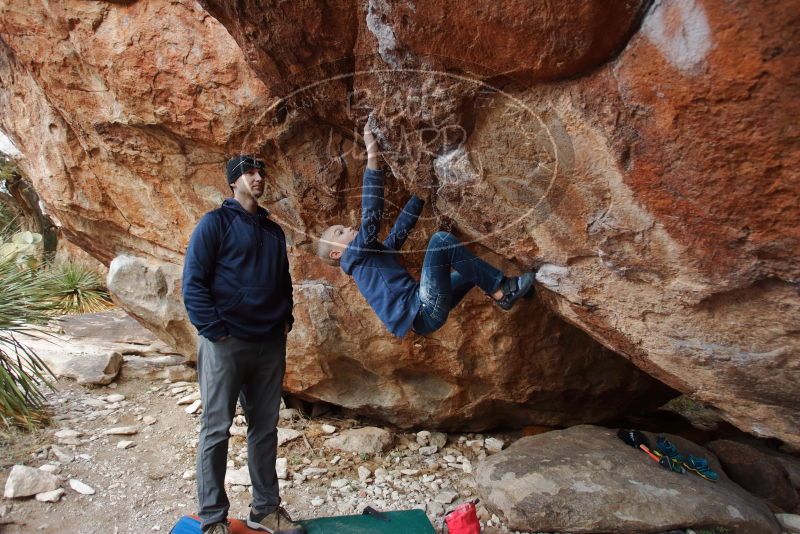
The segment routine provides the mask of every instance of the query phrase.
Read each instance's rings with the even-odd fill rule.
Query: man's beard
[[[254,192],[250,184],[246,180],[242,180],[245,187],[245,192],[253,198],[257,200],[262,196],[264,192],[264,188],[263,183],[260,188],[260,192],[257,194]]]

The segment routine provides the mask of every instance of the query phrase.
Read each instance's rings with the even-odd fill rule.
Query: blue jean
[[[470,289],[477,286],[489,295],[498,289],[503,278],[503,273],[473,254],[451,234],[447,232],[436,232],[429,241],[423,264],[419,292],[421,307],[411,327],[418,334],[424,335],[434,332],[444,325],[451,310],[460,302]]]

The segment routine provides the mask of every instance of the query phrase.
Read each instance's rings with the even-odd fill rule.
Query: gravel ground
[[[65,493],[58,503],[42,503],[32,497],[0,500],[0,532],[107,533],[155,531],[168,532],[181,515],[196,513],[194,467],[200,413],[190,414],[186,411],[197,392],[197,383],[158,381],[121,377],[108,387],[85,388],[68,379],[59,379],[58,390],[47,395],[53,411],[52,426],[32,434],[18,434],[2,444],[0,482],[5,486],[11,466],[18,463],[37,468],[47,463],[64,482]],[[324,447],[325,440],[353,428],[366,426],[357,420],[332,416],[310,419],[291,409],[282,411],[279,425],[297,436],[280,446],[278,456],[286,459],[287,475],[281,482],[284,505],[293,517],[302,518],[358,513],[368,504],[380,510],[423,508],[439,531],[445,510],[477,496],[471,472],[473,464],[499,445],[487,435],[449,435],[445,447],[431,447],[432,438],[426,434],[395,432],[393,448],[382,454],[343,452]],[[231,504],[230,517],[241,517],[247,513],[250,494],[246,479],[227,486]],[[229,448],[229,474],[247,465],[245,437],[233,435]],[[486,534],[509,531],[480,506],[479,510]],[[95,489],[94,495],[83,495],[70,488],[67,479],[76,479]],[[137,432],[127,435],[107,435],[107,429],[131,426]],[[55,437],[55,432],[66,428],[82,433],[76,437]],[[244,417],[237,417],[237,431],[243,432]],[[132,441],[130,448],[118,448],[121,441]],[[508,444],[510,436],[493,436]],[[73,461],[65,462],[64,453],[75,456]],[[62,461],[58,461],[53,445],[60,450]]]

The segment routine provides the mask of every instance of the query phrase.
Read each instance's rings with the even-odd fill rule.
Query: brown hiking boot
[[[305,534],[307,530],[300,524],[293,521],[288,513],[280,505],[276,510],[268,514],[255,514],[251,508],[247,523],[248,528],[267,532],[271,534]]]

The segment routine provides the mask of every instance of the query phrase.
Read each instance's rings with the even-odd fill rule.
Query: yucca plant
[[[53,292],[53,312],[62,314],[75,313],[92,313],[106,310],[113,305],[100,275],[96,272],[77,263],[67,262],[52,267],[48,276]]]
[[[12,258],[0,259],[0,340],[0,420],[5,430],[22,427],[29,430],[48,420],[44,405],[45,398],[41,391],[42,387],[55,388],[49,378],[56,378],[45,363],[25,345],[19,336],[40,331],[52,315],[52,289],[48,281],[27,263],[20,264]]]
[[[31,430],[47,421],[43,388],[54,389],[54,375],[44,362],[24,344],[24,334],[44,335],[47,322],[57,315],[68,313],[83,313],[104,310],[111,306],[110,298],[99,274],[79,264],[65,263],[48,267],[42,252],[41,235],[24,231],[10,224],[0,230],[0,424],[0,435],[17,428]]]

